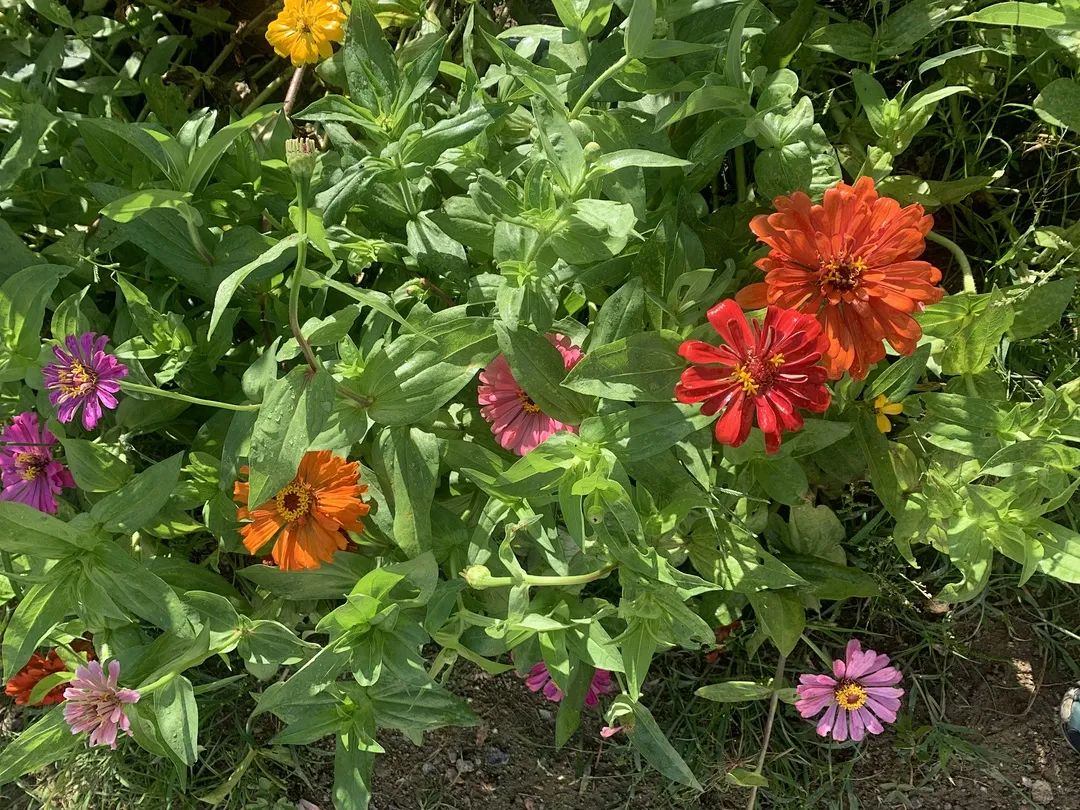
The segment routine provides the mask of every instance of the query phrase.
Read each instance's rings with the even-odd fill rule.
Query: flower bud
[[[461,575],[469,586],[474,589],[484,589],[488,587],[488,581],[491,577],[491,572],[486,566],[480,565],[471,565],[464,570]]]
[[[286,141],[285,148],[286,161],[292,175],[297,181],[306,182],[310,180],[314,172],[318,152],[316,142],[309,138],[294,138]]]
[[[602,149],[598,143],[594,141],[589,141],[583,148],[584,156],[586,163],[591,165],[602,155]]]

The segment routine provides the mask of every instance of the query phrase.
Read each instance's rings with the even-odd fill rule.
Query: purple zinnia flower
[[[109,661],[107,678],[99,661],[91,661],[85,666],[78,667],[74,678],[64,692],[64,718],[74,734],[90,731],[89,742],[91,746],[107,744],[115,750],[118,730],[122,730],[131,737],[130,722],[124,711],[124,704],[135,704],[141,696],[137,690],[116,688],[120,667],[118,660]]]
[[[113,409],[117,407],[116,395],[120,389],[119,380],[127,375],[128,369],[113,356],[105,353],[104,348],[109,340],[108,336],[88,332],[77,337],[69,336],[64,339],[68,351],[58,346],[52,350],[59,362],[48,364],[42,371],[44,382],[49,391],[49,400],[57,409],[60,423],[71,422],[82,407],[82,426],[89,431],[96,426],[102,414],[102,407]]]
[[[57,438],[40,423],[37,415],[32,412],[25,412],[16,416],[10,425],[0,432],[0,473],[3,489],[0,493],[0,500],[21,502],[42,512],[54,513],[58,510],[56,496],[64,487],[71,488],[75,486],[74,480],[62,462],[53,459],[52,448]]]
[[[558,702],[562,700],[564,694],[552,679],[544,662],[539,662],[532,668],[526,680],[526,686],[533,692],[541,691],[546,699],[553,702]],[[586,706],[594,706],[598,704],[600,695],[608,693],[612,688],[612,679],[609,671],[601,669],[596,669],[588,690],[585,701]]]
[[[873,650],[862,651],[860,641],[853,639],[847,643],[845,660],[835,660],[833,664],[834,676],[802,674],[797,691],[796,707],[803,718],[810,718],[825,710],[817,725],[818,735],[825,736],[831,732],[833,739],[841,743],[849,738],[857,742],[862,740],[866,732],[879,735],[883,730],[883,723],[894,723],[904,690],[895,686],[902,678],[900,671],[889,664],[890,658]]]

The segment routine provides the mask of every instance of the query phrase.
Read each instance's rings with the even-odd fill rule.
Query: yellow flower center
[[[750,396],[755,396],[763,386],[767,388],[771,385],[776,372],[784,363],[785,359],[782,353],[774,353],[766,362],[756,356],[752,356],[744,363],[736,366],[729,378],[737,383],[741,384],[745,393]]]
[[[519,399],[525,412],[531,414],[541,413],[541,407],[532,400],[524,390],[519,389],[517,396]]]
[[[20,476],[23,480],[30,481],[34,480],[41,475],[46,465],[45,460],[38,456],[31,453],[22,452],[17,454],[15,458],[16,466]]]
[[[314,501],[313,495],[309,488],[296,482],[292,482],[276,494],[274,500],[279,515],[287,522],[292,522],[309,513]]]
[[[861,276],[867,269],[867,264],[862,257],[849,257],[844,255],[827,260],[822,258],[820,264],[821,269],[819,279],[823,288],[827,287],[836,292],[848,292],[859,286]]]
[[[839,707],[850,712],[856,711],[864,706],[868,699],[868,694],[860,685],[852,681],[842,681],[834,693],[835,698]]]
[[[61,368],[58,372],[58,381],[61,392],[69,397],[78,397],[86,395],[92,391],[97,381],[97,375],[93,370],[88,368],[79,360],[73,359],[66,368]]]

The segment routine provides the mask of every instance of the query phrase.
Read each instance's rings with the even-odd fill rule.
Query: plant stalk
[[[926,239],[937,243],[949,250],[959,265],[963,276],[963,291],[967,293],[977,293],[975,282],[971,265],[963,249],[953,241],[931,230],[927,235]]]
[[[583,93],[575,104],[570,113],[570,119],[576,119],[593,95],[607,80],[611,78],[624,68],[630,61],[629,55],[624,55],[600,75]]]
[[[307,197],[309,184],[298,180],[296,184],[299,216],[297,226],[297,230],[299,238],[295,268],[291,278],[288,311],[290,328],[311,370],[316,373],[321,367],[309,342],[303,334],[299,321],[299,298],[302,276],[305,271],[308,242],[307,216],[308,212]]]
[[[786,661],[786,656],[780,653],[773,683],[773,689],[763,737],[762,745],[755,770],[756,774],[761,775],[763,771],[779,700],[779,686],[783,678]],[[747,810],[755,810],[758,788],[755,784],[751,789],[747,805]]]
[[[244,412],[258,411],[260,406],[256,404],[242,404],[228,403],[195,397],[172,391],[167,391],[154,387],[121,380],[120,385],[123,390],[135,393],[141,393],[184,402],[191,404],[204,406],[233,411]]]

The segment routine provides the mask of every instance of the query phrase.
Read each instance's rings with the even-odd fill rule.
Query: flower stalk
[[[479,590],[491,588],[523,585],[542,587],[568,587],[586,584],[605,577],[618,566],[611,564],[595,571],[583,574],[562,576],[521,574],[516,576],[493,576],[487,567],[482,565],[471,565],[460,574],[471,588]]]

